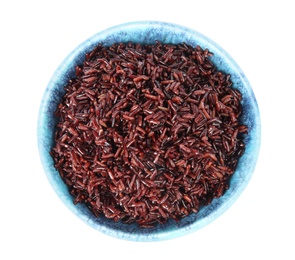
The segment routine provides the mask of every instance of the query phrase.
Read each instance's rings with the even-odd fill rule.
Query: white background
[[[115,0],[93,1],[27,1],[1,1],[0,6],[0,127],[0,200],[0,259],[153,259],[295,259],[294,244],[295,223],[294,204],[295,183],[294,156],[294,108],[295,68],[294,64],[295,32],[294,4],[290,1],[187,1],[183,0],[173,1],[147,0],[143,1]],[[215,41],[227,51],[240,66],[250,81],[260,107],[262,126],[262,141],[259,160],[253,176],[245,191],[234,205],[212,224],[190,235],[167,241],[148,243],[139,243],[119,240],[102,234],[83,223],[68,210],[58,198],[49,184],[40,162],[37,146],[37,116],[41,99],[47,84],[58,65],[76,46],[97,32],[115,25],[136,20],[157,20],[176,23],[196,30]]]

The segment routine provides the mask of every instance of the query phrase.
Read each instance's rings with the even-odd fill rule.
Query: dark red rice
[[[243,133],[247,133],[247,127],[239,124],[238,120],[241,113],[241,94],[231,86],[230,75],[226,75],[216,69],[208,57],[212,55],[208,49],[194,48],[186,44],[173,45],[157,42],[153,45],[143,45],[132,43],[118,43],[108,47],[99,45],[87,55],[82,67],[76,66],[76,78],[71,79],[65,88],[66,92],[55,113],[59,120],[55,134],[55,144],[51,151],[55,166],[74,199],[74,203],[85,203],[97,217],[101,214],[116,221],[121,220],[126,223],[136,222],[142,227],[152,227],[157,223],[165,223],[169,217],[177,221],[193,212],[198,212],[201,206],[211,203],[212,199],[222,196],[229,186],[229,180],[235,170],[239,158],[244,152]]]

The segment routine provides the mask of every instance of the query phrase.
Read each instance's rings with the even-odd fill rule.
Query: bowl
[[[164,22],[152,21],[139,21],[115,26],[96,34],[85,41],[76,48],[67,56],[54,73],[48,84],[42,99],[39,112],[37,133],[39,153],[44,170],[51,185],[64,204],[80,219],[95,229],[105,234],[122,239],[136,241],[156,241],[170,239],[194,232],[212,222],[227,210],[239,197],[249,182],[253,173],[259,153],[261,129],[259,111],[255,96],[247,78],[234,60],[217,44],[203,35],[191,29],[178,25]],[[144,44],[154,44],[156,40],[173,44],[185,42],[192,46],[200,45],[203,49],[207,48],[214,54],[210,59],[220,71],[230,74],[234,87],[240,91],[243,97],[242,103],[243,111],[240,122],[248,126],[249,131],[244,140],[246,147],[245,152],[239,161],[235,172],[230,181],[230,186],[223,196],[214,200],[210,205],[202,207],[198,213],[194,213],[182,219],[178,222],[171,220],[164,224],[160,224],[150,229],[141,228],[136,224],[126,224],[108,219],[103,216],[96,218],[84,204],[73,205],[73,198],[69,193],[67,188],[54,166],[53,160],[49,153],[54,143],[54,134],[56,122],[54,112],[64,93],[64,87],[70,78],[75,77],[75,66],[83,63],[86,53],[90,52],[98,43],[108,46],[116,42],[126,42],[131,41]]]

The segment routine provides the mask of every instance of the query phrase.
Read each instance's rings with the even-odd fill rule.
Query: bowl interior
[[[230,56],[220,47],[208,38],[197,32],[182,26],[160,22],[134,22],[113,27],[97,34],[84,42],[71,52],[56,70],[45,91],[40,108],[38,122],[38,143],[41,160],[46,174],[52,186],[65,205],[77,216],[92,227],[108,235],[129,240],[142,241],[153,241],[174,238],[194,231],[206,225],[214,220],[233,204],[247,185],[254,171],[260,147],[260,119],[258,107],[252,88],[242,71]],[[211,60],[219,70],[231,75],[233,87],[239,90],[243,96],[242,104],[243,110],[241,117],[241,123],[248,126],[249,132],[244,141],[246,145],[246,151],[239,161],[236,171],[230,181],[230,187],[222,197],[213,200],[212,204],[202,208],[197,214],[192,214],[178,222],[172,220],[162,225],[158,225],[151,229],[141,229],[135,224],[128,224],[116,223],[102,216],[98,218],[94,217],[88,208],[83,204],[74,205],[72,197],[53,165],[53,161],[49,153],[53,144],[56,119],[53,114],[64,93],[64,87],[75,74],[75,66],[83,63],[86,53],[90,52],[99,42],[107,46],[117,42],[126,42],[131,41],[144,44],[153,44],[156,40],[173,44],[185,42],[193,46],[200,45],[203,49],[208,48],[214,55]]]

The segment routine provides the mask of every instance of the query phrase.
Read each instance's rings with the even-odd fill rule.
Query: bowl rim
[[[116,25],[101,31],[95,34],[84,41],[68,54],[55,71],[50,80],[43,95],[39,109],[37,129],[38,149],[43,168],[48,180],[58,196],[69,209],[79,218],[95,229],[105,234],[118,238],[134,241],[154,241],[165,240],[181,236],[195,231],[206,226],[225,212],[238,198],[248,184],[253,174],[258,158],[260,148],[261,136],[261,126],[259,108],[252,88],[248,80],[238,65],[229,54],[216,43],[202,34],[194,30],[184,26],[172,23],[157,21],[135,21]],[[52,176],[52,171],[48,164],[48,155],[44,149],[42,141],[44,133],[42,130],[43,123],[47,120],[46,115],[46,110],[53,86],[64,72],[68,70],[69,66],[77,56],[82,51],[84,54],[86,49],[90,50],[94,43],[101,42],[101,39],[113,35],[116,31],[125,29],[146,27],[153,26],[171,30],[184,31],[205,42],[210,46],[214,46],[214,54],[221,57],[237,71],[243,85],[250,93],[252,109],[254,109],[256,118],[255,123],[256,139],[254,144],[253,155],[254,161],[253,161],[247,177],[237,191],[223,203],[214,214],[210,214],[199,220],[194,222],[188,226],[177,229],[170,230],[166,230],[149,234],[135,234],[127,233],[121,230],[113,229],[110,227],[102,226],[90,220],[72,207],[69,203],[67,196],[64,192],[60,191],[56,184],[56,177]]]

